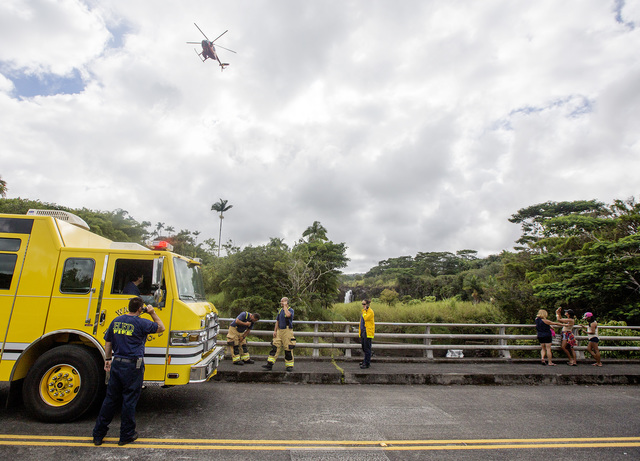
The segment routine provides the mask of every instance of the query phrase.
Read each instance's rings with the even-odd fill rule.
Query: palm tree
[[[155,234],[160,238],[162,237],[161,234],[162,229],[165,227],[165,224],[161,222],[158,222],[156,225],[156,229]]]
[[[234,205],[228,205],[227,207],[228,200],[219,199],[219,202],[214,203],[211,207],[211,210],[214,211],[219,212],[220,224],[219,236],[219,240],[218,257],[220,256],[221,242],[222,221],[224,218],[223,213],[229,210]]]
[[[323,227],[319,221],[314,221],[314,223],[305,230],[302,235],[304,237],[308,237],[309,242],[316,240],[328,240],[327,235],[326,237],[327,230]]]

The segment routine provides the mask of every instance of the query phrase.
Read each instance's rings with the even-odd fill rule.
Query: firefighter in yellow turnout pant
[[[232,356],[233,364],[238,365],[250,364],[254,363],[249,354],[246,342],[246,338],[253,327],[254,323],[260,319],[260,315],[256,313],[242,312],[230,325],[227,336],[227,343],[230,355]],[[242,356],[240,353],[240,348],[242,348]]]
[[[293,331],[293,326],[294,310],[288,306],[288,298],[284,297],[280,302],[282,307],[277,314],[273,335],[272,347],[267,360],[267,364],[262,367],[268,370],[271,370],[282,350],[284,350],[285,371],[290,372],[293,370],[294,362],[293,352],[296,342]]]

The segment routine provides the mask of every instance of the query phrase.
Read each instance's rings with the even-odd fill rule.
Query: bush
[[[627,359],[640,357],[640,351],[601,351],[602,358],[618,358]],[[619,329],[602,329],[598,331],[600,336],[636,336],[640,334],[639,330]],[[618,341],[614,342],[605,340],[600,342],[599,346],[607,345],[610,346],[638,346],[638,341]],[[627,326],[627,323],[623,321],[609,321],[605,323],[599,323],[599,326]],[[588,352],[586,355],[589,356]]]
[[[234,318],[244,311],[248,311],[252,313],[258,313],[263,318],[268,319],[274,317],[273,302],[266,300],[260,296],[251,296],[248,297],[237,299],[231,303],[230,312],[230,317]]]
[[[380,300],[390,306],[391,306],[395,305],[397,301],[399,296],[397,292],[395,290],[391,289],[384,289],[380,295]]]

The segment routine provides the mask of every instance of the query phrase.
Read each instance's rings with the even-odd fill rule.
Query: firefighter
[[[251,313],[247,311],[240,314],[236,318],[230,325],[227,336],[227,343],[230,355],[232,356],[233,364],[238,365],[251,364],[256,363],[250,357],[247,346],[246,339],[254,325],[260,319],[260,315],[257,313]],[[240,354],[240,348],[242,348],[242,354]]]
[[[267,360],[267,364],[262,367],[268,370],[272,370],[277,358],[280,354],[281,350],[284,350],[285,371],[289,372],[293,371],[294,361],[293,352],[296,342],[293,331],[293,326],[294,310],[288,306],[288,297],[283,297],[280,302],[282,307],[277,314],[273,335],[272,347]]]

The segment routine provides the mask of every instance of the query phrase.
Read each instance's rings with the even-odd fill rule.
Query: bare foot
[[[548,363],[548,366],[556,366],[556,364],[554,363]]]
[[[602,367],[602,363],[596,363],[592,364],[592,366],[595,366]]]

